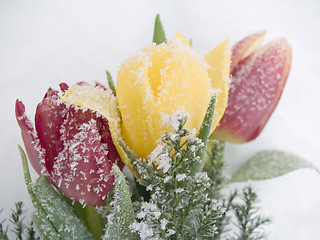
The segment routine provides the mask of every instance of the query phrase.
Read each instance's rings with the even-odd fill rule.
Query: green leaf
[[[20,145],[18,145],[18,148],[21,156],[23,167],[24,172],[24,176],[25,182],[27,186],[31,184],[32,182],[32,181],[29,170],[28,163],[26,155],[24,151]]]
[[[46,212],[47,216],[53,224],[57,230],[60,235],[62,239],[94,239],[85,226],[73,211],[73,209],[62,199],[59,196],[45,177],[40,177],[35,183],[30,186],[35,195],[42,209]]]
[[[162,24],[160,20],[160,17],[158,13],[155,20],[154,30],[153,39],[153,43],[159,44],[167,42],[164,30]]]
[[[54,233],[54,235],[50,232],[48,230],[47,225],[48,224],[44,223],[43,218],[46,218],[46,216],[40,215],[37,211],[32,214],[31,218],[36,230],[37,234],[41,239],[42,240],[59,239],[61,239],[59,235],[56,233]]]
[[[204,164],[204,160],[206,153],[208,140],[210,135],[210,131],[211,131],[214,112],[216,100],[216,96],[212,95],[211,99],[201,126],[197,137],[203,142],[203,146],[198,150],[197,155],[202,160],[194,167],[193,172],[196,173],[202,171]]]
[[[34,184],[32,182],[29,171],[27,159],[23,150],[19,145],[19,150],[21,154],[23,165],[25,179],[30,197],[35,208],[35,214],[34,221],[40,221],[40,224],[35,223],[36,228],[39,232],[42,231],[44,235],[50,239],[94,239],[85,226],[73,211],[73,210],[58,194],[45,177],[40,177]]]
[[[108,84],[111,90],[113,95],[116,96],[116,89],[111,75],[109,71],[107,70],[105,71],[107,76]]]
[[[35,220],[39,220],[39,224],[35,223],[35,227],[40,236],[43,232],[43,238],[46,239],[45,236],[48,236],[50,240],[51,239],[61,239],[57,230],[54,226],[52,222],[47,218],[47,214],[43,208],[41,206],[34,192],[31,187],[32,185],[32,181],[29,170],[27,158],[25,153],[20,145],[18,145],[19,150],[21,155],[23,167],[25,181],[29,195],[33,204],[35,208],[35,213],[33,214],[36,214]]]
[[[102,220],[100,215],[94,207],[88,205],[84,207],[84,209],[86,214],[87,224],[88,228],[93,235],[96,240],[101,239],[101,237],[103,233],[103,228],[104,228]]]
[[[115,192],[113,205],[112,212],[108,219],[108,227],[105,235],[103,239],[105,240],[128,239],[137,239],[137,235],[131,232],[130,226],[134,221],[134,214],[128,186],[125,177],[120,170],[118,166],[114,164],[112,168],[115,176]]]
[[[194,40],[190,39],[189,40],[190,47],[192,47],[193,43],[193,41]]]
[[[124,151],[132,163],[137,162],[139,159],[129,148],[122,140],[118,139],[118,142],[121,147]]]
[[[280,151],[276,150],[266,150],[258,153],[252,157],[244,164],[234,173],[230,182],[240,182],[250,180],[261,180],[273,178],[280,176],[298,169],[305,168],[310,168],[314,169],[319,172],[312,164],[302,158],[287,152]]]

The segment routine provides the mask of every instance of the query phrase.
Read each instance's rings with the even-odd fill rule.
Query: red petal
[[[81,81],[77,83],[77,85],[82,86],[90,86],[90,84],[86,82],[82,81]]]
[[[66,92],[69,88],[69,87],[66,83],[63,83],[59,84],[59,85],[62,92]]]
[[[68,197],[80,202],[94,206],[98,206],[102,205],[106,198],[107,194],[113,183],[114,179],[111,173],[111,164],[107,159],[105,146],[101,141],[101,137],[97,127],[96,120],[92,119],[92,112],[88,110],[83,112],[82,109],[71,106],[67,114],[66,119],[61,129],[62,133],[61,139],[64,143],[65,148],[59,155],[57,161],[55,161],[52,174],[52,180],[58,188]]]
[[[31,164],[35,170],[39,175],[44,174],[44,159],[45,153],[41,146],[37,135],[33,127],[31,122],[28,118],[25,113],[25,107],[23,103],[17,99],[16,101],[15,108],[16,118],[19,125],[26,150],[27,155],[29,160]]]
[[[97,81],[95,81],[95,87],[102,88],[100,89],[107,90],[107,87],[101,83]]]
[[[257,137],[265,125],[271,115],[279,100],[290,70],[291,62],[291,48],[285,39],[280,39],[271,42],[259,49],[251,55],[239,63],[233,74],[233,79],[229,94],[228,106],[219,126],[214,134],[216,138],[221,140],[240,143],[252,140]]]
[[[51,172],[55,159],[58,155],[64,148],[62,141],[60,139],[61,135],[60,128],[65,119],[64,120],[64,116],[66,111],[66,104],[60,100],[57,91],[49,89],[46,94],[44,99],[38,104],[35,116],[35,125],[42,148],[46,150],[45,161],[46,168]]]
[[[232,53],[231,60],[230,73],[233,74],[232,72],[241,60],[242,60],[254,52],[261,44],[263,40],[266,33],[267,32],[264,31],[248,36],[240,41],[232,47]]]
[[[97,119],[96,117],[98,129],[101,136],[101,142],[105,144],[107,146],[108,150],[107,156],[111,163],[115,163],[120,167],[118,168],[122,169],[124,165],[120,158],[120,157],[116,148],[113,142],[110,131],[108,122],[105,118],[101,117],[98,117]]]

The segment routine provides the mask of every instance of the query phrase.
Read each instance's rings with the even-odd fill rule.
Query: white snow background
[[[24,102],[28,115],[33,119],[36,106],[50,85],[56,89],[61,81],[71,84],[81,81],[87,81],[91,83],[96,80],[106,84],[105,69],[109,70],[115,79],[120,65],[124,60],[152,41],[154,18],[159,12],[168,38],[172,37],[178,29],[193,40],[193,48],[202,56],[223,40],[229,38],[232,44],[248,35],[264,29],[268,31],[265,42],[280,37],[286,37],[293,49],[293,58],[290,75],[278,106],[259,138],[250,143],[239,145],[228,144],[226,157],[229,164],[228,172],[232,172],[247,159],[259,150],[270,149],[280,149],[300,155],[320,168],[320,95],[319,62],[320,46],[320,2],[316,0],[312,1],[294,0],[242,1],[238,0],[212,1],[132,1],[128,0],[116,1],[50,1],[44,0],[30,1],[0,0],[0,107],[1,111],[0,124],[0,208],[4,208],[0,220],[7,216],[16,201],[23,200],[31,214],[31,204],[24,184],[22,167],[17,144],[23,144],[14,113],[14,104],[17,97]],[[251,183],[258,192],[264,213],[273,218],[273,223],[267,227],[269,239],[293,240],[306,239],[315,240],[320,239],[320,176],[313,170],[303,169],[275,179]],[[245,184],[236,184],[240,187]]]

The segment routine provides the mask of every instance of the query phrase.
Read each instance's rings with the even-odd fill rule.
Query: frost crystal
[[[187,113],[182,109],[180,110],[178,110],[175,114],[171,115],[164,113],[162,113],[161,118],[163,123],[169,125],[172,129],[173,131],[177,132],[179,129],[180,124],[181,120],[181,119],[185,118],[189,118],[189,114]]]

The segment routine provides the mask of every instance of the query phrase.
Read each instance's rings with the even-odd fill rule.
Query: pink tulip
[[[112,141],[107,120],[93,111],[75,106],[67,104],[60,99],[57,91],[50,89],[47,92],[43,100],[38,104],[35,117],[35,131],[31,122],[27,117],[25,113],[25,107],[21,101],[17,100],[15,110],[18,123],[21,129],[21,133],[29,160],[35,170],[39,175],[46,176],[50,182],[66,196],[83,204],[88,204],[94,206],[99,206],[103,204],[109,191],[113,184],[114,178],[111,172],[112,164],[121,162],[116,149]],[[66,91],[69,87],[65,84],[60,84],[61,91]]]
[[[265,33],[261,32],[247,37],[236,44],[232,49],[232,58],[231,69],[232,81],[229,93],[228,105],[218,127],[213,134],[215,139],[236,143],[242,143],[250,141],[254,139],[260,134],[278,103],[287,79],[291,65],[291,48],[285,39],[277,39],[261,47],[259,47]]]

